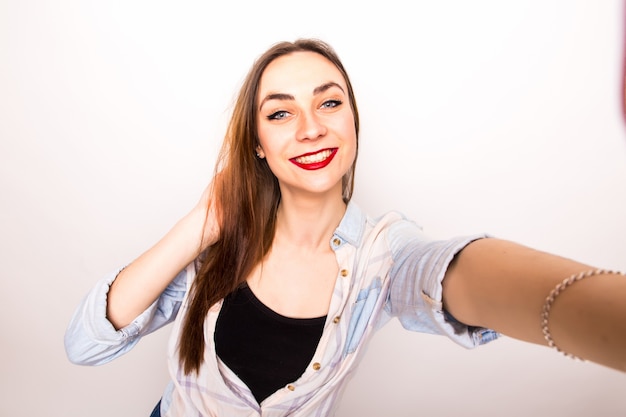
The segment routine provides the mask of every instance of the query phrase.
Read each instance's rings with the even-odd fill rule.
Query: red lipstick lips
[[[326,167],[332,160],[336,154],[338,148],[330,148],[310,153],[304,154],[294,158],[291,158],[290,161],[300,168],[307,170],[317,170]]]

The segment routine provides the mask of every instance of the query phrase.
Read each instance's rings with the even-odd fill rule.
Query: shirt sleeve
[[[483,234],[459,237],[447,240],[430,240],[415,223],[403,219],[390,227],[388,237],[394,263],[390,273],[391,280],[386,309],[389,314],[398,318],[404,328],[409,330],[427,333],[446,335],[455,342],[467,348],[471,348],[496,339],[499,335],[493,330],[470,326],[459,322],[443,309],[442,292],[443,294],[442,282],[448,267],[455,255],[471,242],[488,236]]]
[[[142,337],[166,325],[174,320],[179,310],[187,289],[187,280],[191,280],[195,272],[195,268],[193,262],[177,275],[155,302],[151,305],[128,325],[117,331],[106,316],[107,296],[110,286],[122,269],[116,271],[100,280],[96,285],[83,299],[73,314],[65,334],[65,349],[69,360],[73,363],[83,365],[100,365],[111,361],[132,349]]]

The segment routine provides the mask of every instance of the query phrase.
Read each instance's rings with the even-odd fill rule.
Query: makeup
[[[331,148],[301,155],[297,157],[289,159],[292,163],[301,168],[308,170],[317,170],[326,167],[332,160],[336,154],[338,148]]]

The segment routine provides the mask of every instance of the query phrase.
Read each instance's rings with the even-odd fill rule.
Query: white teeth
[[[308,164],[317,163],[321,162],[326,159],[331,155],[332,151],[330,150],[325,150],[315,154],[301,157],[295,158],[295,161],[301,164]]]

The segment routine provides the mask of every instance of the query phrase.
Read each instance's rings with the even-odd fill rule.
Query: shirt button
[[[340,273],[342,277],[346,277],[348,275],[348,271],[346,269],[342,269],[340,272]]]
[[[290,385],[287,386],[287,389],[291,391],[294,391],[295,390],[295,386],[290,384]]]
[[[341,244],[341,240],[338,238],[334,238],[332,242],[334,246],[339,246]]]
[[[336,316],[333,320],[333,321],[335,324],[339,323],[340,319],[340,316]]]
[[[316,362],[317,363],[313,363],[312,368],[316,371],[318,371],[321,367],[320,363]]]

